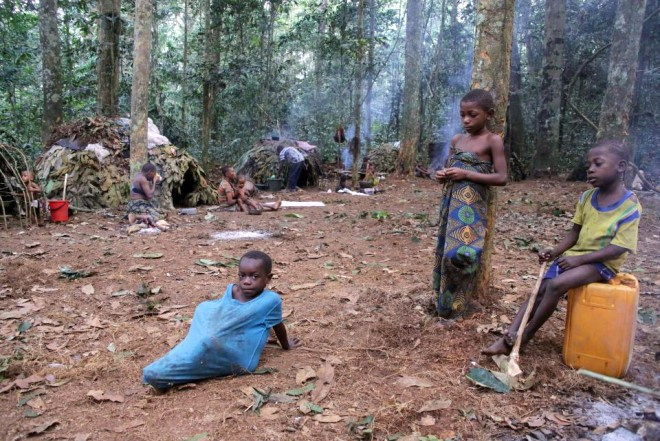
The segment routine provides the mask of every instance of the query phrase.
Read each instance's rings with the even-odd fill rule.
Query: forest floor
[[[430,440],[611,439],[616,435],[658,431],[659,402],[645,395],[579,376],[562,362],[565,301],[520,358],[524,372],[536,371],[538,383],[529,391],[501,394],[473,385],[464,375],[474,364],[493,369],[496,365],[479,351],[495,339],[533,287],[538,271],[535,245],[550,245],[568,229],[576,200],[588,184],[547,181],[514,182],[499,191],[492,293],[480,300],[481,310],[451,327],[440,327],[428,311],[440,189],[436,182],[414,179],[385,181],[385,192],[368,198],[310,190],[292,195],[289,200],[324,201],[326,207],[286,209],[257,216],[213,211],[214,219],[206,219],[204,206],[194,216],[171,215],[172,229],[157,236],[126,235],[126,224],[119,211],[76,215],[67,222],[22,230],[16,220],[9,230],[0,232],[0,356],[9,357],[0,362],[0,438],[12,440],[30,436],[56,440],[357,440]],[[282,294],[285,320],[290,335],[302,338],[303,347],[289,352],[269,343],[261,357],[260,367],[273,368],[269,373],[211,380],[157,394],[141,383],[141,368],[163,355],[185,335],[196,304],[217,297],[238,277],[231,263],[249,249],[260,249],[273,256],[275,277],[270,287]],[[660,199],[642,195],[644,210],[640,228],[639,253],[629,257],[624,269],[640,278],[640,308],[633,363],[625,380],[659,389],[658,358],[660,346],[656,313],[659,309]],[[258,229],[273,235],[265,240],[214,240],[214,232]],[[328,395],[316,407],[307,405],[313,392],[282,396],[307,382]],[[61,265],[95,274],[75,280],[59,278]],[[250,409],[256,393],[252,388],[271,394],[258,415]],[[225,262],[229,267],[197,265],[199,258]],[[158,294],[138,296],[143,283]],[[437,410],[420,412],[426,406]]]

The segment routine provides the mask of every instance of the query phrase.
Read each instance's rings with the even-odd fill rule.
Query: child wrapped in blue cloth
[[[253,372],[256,368],[268,338],[270,328],[273,328],[281,346],[285,350],[293,349],[301,345],[298,338],[288,338],[286,328],[282,320],[282,300],[275,292],[265,289],[272,277],[272,259],[266,254],[259,251],[249,251],[240,258],[239,265],[239,284],[229,284],[222,298],[201,303],[195,311],[187,337],[164,356],[143,369],[143,381],[160,390],[166,390],[176,385],[210,378],[248,373]]]

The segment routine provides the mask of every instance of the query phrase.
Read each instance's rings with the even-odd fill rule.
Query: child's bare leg
[[[570,289],[603,280],[596,266],[588,264],[564,272],[555,278],[543,281],[536,301],[523,335],[522,342],[527,343],[554,312],[561,297]],[[500,339],[481,353],[486,355],[507,354],[511,351],[512,342],[515,338],[527,305],[526,301],[519,310],[512,324],[504,338]]]
[[[270,210],[275,211],[279,210],[280,207],[282,202],[280,197],[274,202],[270,202],[261,204],[263,208],[266,208]]]
[[[596,282],[604,281],[598,269],[595,265],[587,264],[571,269],[548,281],[545,295],[531,317],[524,331],[523,338],[523,343],[527,343],[554,312],[561,297],[570,289]]]
[[[252,199],[248,199],[246,202],[251,209],[257,211],[261,211],[263,210],[262,205]]]
[[[237,204],[238,206],[240,211],[245,212],[247,211],[247,208],[243,201],[240,199],[237,200]]]

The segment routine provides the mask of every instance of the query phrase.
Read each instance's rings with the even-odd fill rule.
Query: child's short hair
[[[144,164],[141,169],[142,173],[145,173],[156,172],[157,170],[156,166],[152,163],[148,162]]]
[[[231,166],[224,166],[221,168],[221,172],[223,176],[223,177],[227,175],[228,171],[234,167]]]
[[[247,176],[243,174],[239,174],[237,177],[237,180],[242,180],[247,181]]]
[[[272,271],[272,259],[266,253],[259,251],[254,250],[246,252],[240,259],[238,264],[244,259],[250,259],[257,260],[261,261],[264,267],[266,274],[270,274]]]
[[[475,103],[484,109],[484,110],[489,111],[494,109],[494,101],[491,93],[484,89],[473,89],[466,94],[461,100],[461,103],[466,102]]]
[[[628,162],[630,161],[631,153],[630,149],[622,142],[619,140],[602,140],[593,145],[592,149],[600,148],[604,148],[609,152],[618,156],[622,160]]]

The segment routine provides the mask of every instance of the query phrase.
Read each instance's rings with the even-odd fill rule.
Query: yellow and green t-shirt
[[[587,191],[582,194],[576,208],[573,222],[581,227],[577,243],[563,254],[568,256],[585,254],[597,251],[611,244],[624,248],[630,252],[636,253],[637,245],[639,220],[642,212],[642,208],[633,192],[629,191],[618,201],[608,206],[599,206],[597,199],[599,189],[595,188]],[[602,263],[617,273],[625,258],[626,252],[618,257]]]

